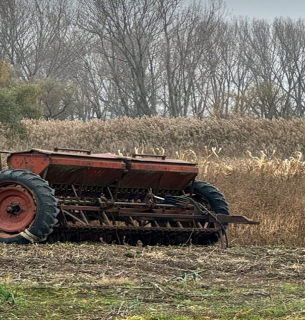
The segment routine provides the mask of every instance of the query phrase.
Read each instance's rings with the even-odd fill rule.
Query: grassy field
[[[0,245],[0,319],[92,319],[143,320],[230,320],[238,319],[253,320],[286,319],[293,320],[305,318],[305,250],[296,248],[248,246],[244,247],[234,246],[226,250],[219,247],[135,247],[85,243],[81,244],[64,244],[16,246]]]

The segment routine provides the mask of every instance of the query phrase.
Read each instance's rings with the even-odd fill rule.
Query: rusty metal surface
[[[112,157],[107,154],[93,157],[90,155],[86,156],[82,155],[77,155],[66,153],[61,154],[56,152],[45,153],[36,150],[32,150],[28,152],[19,152],[11,154],[8,159],[8,164],[10,168],[27,170],[43,176],[50,184],[56,183],[61,184],[81,184],[89,186],[106,186],[118,179],[126,168],[125,164],[121,159]],[[43,173],[47,168],[47,172],[43,175]]]
[[[53,155],[68,156],[76,157],[97,158],[106,159],[127,160],[125,161],[131,160],[141,162],[147,162],[168,163],[184,164],[192,166],[196,166],[196,163],[193,163],[182,160],[174,159],[165,159],[165,156],[161,155],[161,156],[156,155],[149,157],[139,155],[135,158],[131,157],[127,157],[117,155],[110,153],[93,153],[89,150],[78,150],[80,152],[66,151],[60,151],[62,150],[77,150],[79,149],[58,149],[59,151],[54,151],[39,149],[31,149],[26,151],[8,152],[4,151],[2,152],[9,153],[12,155],[22,154],[27,155],[36,153],[43,154],[51,156]]]
[[[175,190],[181,190],[185,188],[192,180],[197,174],[197,172],[189,173],[185,173],[179,169],[178,167],[170,168],[171,172],[163,171],[167,169],[156,167],[154,170],[151,166],[149,170],[145,170],[143,165],[142,170],[136,170],[132,167],[129,172],[125,174],[120,184],[121,187],[126,188],[145,188]],[[177,169],[177,171],[172,171],[173,169]]]
[[[91,150],[78,149],[64,148],[55,147],[54,150],[56,152],[60,151],[67,152],[71,152],[84,153],[89,155],[91,154]]]
[[[64,241],[101,241],[107,243],[111,243],[137,245],[141,243],[145,245],[155,245],[159,244],[170,245],[188,244],[192,243],[197,244],[203,244],[202,239],[219,232],[218,228],[203,229],[195,228],[187,228],[183,229],[179,228],[155,227],[149,228],[145,227],[121,226],[105,225],[101,227],[89,226],[76,227],[74,226],[64,227],[55,227],[54,232],[50,237],[49,242]]]
[[[165,160],[167,156],[165,155],[148,154],[138,154],[136,153],[132,155],[132,158],[139,158],[137,157],[142,158],[160,158],[161,160]]]
[[[134,217],[143,218],[149,220],[158,220],[159,218],[166,219],[170,221],[196,221],[215,222],[215,219],[211,219],[210,215],[194,214],[194,208],[190,209],[185,209],[173,206],[174,205],[168,205],[160,204],[155,207],[162,207],[157,209],[152,209],[146,208],[151,212],[142,212],[146,204],[138,203],[126,203],[114,202],[111,208],[105,210],[106,213],[118,213],[118,217]],[[259,224],[259,222],[250,220],[247,217],[238,215],[232,215],[216,214],[214,211],[213,213],[219,222],[223,223],[244,224]],[[97,206],[66,205],[60,205],[61,209],[67,210],[88,211],[102,212],[101,207]],[[125,207],[119,207],[123,205]],[[127,209],[126,206],[130,206]]]
[[[233,215],[217,214],[216,216],[219,221],[223,223],[243,224],[249,224],[258,225],[259,223],[260,222],[249,220],[247,217],[239,215]],[[213,220],[208,220],[211,221]]]
[[[174,162],[170,160],[160,160],[156,162],[152,162],[150,158],[144,158],[142,159],[129,159],[127,165],[129,171],[123,178],[120,185],[125,188],[132,187],[139,187],[146,188],[179,190],[183,189],[198,175],[198,167],[193,163],[180,162],[178,161]]]
[[[80,184],[90,186],[106,186],[120,179],[120,186],[127,188],[143,188],[166,189],[180,190],[193,180],[198,173],[198,168],[196,164],[183,161],[162,158],[142,157],[133,158],[127,157],[120,157],[109,153],[101,154],[91,154],[86,150],[83,152],[73,152],[55,151],[49,151],[37,149],[33,149],[28,151],[12,153],[8,159],[9,168],[22,169],[26,169],[42,176],[52,184]],[[47,168],[48,170],[43,176],[43,173]]]
[[[50,155],[70,156],[76,157],[97,158],[105,158],[110,159],[108,158],[117,159],[122,159],[122,157],[109,153],[93,154],[89,154],[86,152],[78,152],[58,151],[54,151],[39,149],[29,149],[31,150],[12,152],[10,152],[11,155],[15,155],[22,154],[26,155],[33,154],[42,154],[52,156]],[[76,150],[78,149],[74,149],[72,150]],[[58,149],[61,150],[63,149]]]
[[[80,166],[52,165],[49,168],[45,178],[51,184],[66,184],[73,185],[96,186],[101,186],[105,187],[112,183],[119,178],[122,173],[124,169],[120,168],[108,168],[84,167]]]
[[[10,169],[23,169],[28,170],[36,174],[39,174],[45,170],[50,164],[50,159],[47,155],[43,154],[29,153],[30,154],[15,153],[17,154],[12,154],[8,157],[7,162]]]
[[[70,226],[66,228],[60,227],[55,227],[55,229],[60,230],[62,231],[60,232],[68,232],[74,230],[74,231],[97,230],[121,230],[132,231],[136,233],[143,231],[147,232],[148,233],[154,231],[168,232],[179,233],[203,233],[201,234],[213,233],[219,231],[220,229],[216,227],[217,228],[208,228],[204,229],[198,228],[183,228],[181,231],[181,228],[175,227],[140,227],[128,226],[108,225],[104,225],[102,226]]]
[[[35,219],[37,207],[34,199],[32,194],[26,188],[19,184],[2,182],[0,185],[0,224],[1,228],[0,233],[0,237],[5,238],[13,237],[20,232],[28,227],[33,221]]]

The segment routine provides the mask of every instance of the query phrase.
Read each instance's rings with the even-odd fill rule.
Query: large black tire
[[[29,171],[23,170],[6,170],[1,172],[0,173],[0,196],[2,191],[3,195],[2,198],[0,197],[0,214],[4,219],[0,220],[0,242],[7,243],[13,243],[24,244],[32,242],[40,242],[45,240],[49,234],[51,234],[54,226],[57,222],[56,218],[59,212],[57,205],[57,200],[54,196],[54,190],[49,187],[48,182],[43,179],[39,176]],[[18,192],[21,194],[21,201],[26,209],[19,212],[28,212],[26,201],[22,199],[32,198],[33,200],[29,206],[34,205],[36,209],[31,211],[34,216],[32,221],[26,226],[24,226],[24,230],[20,230],[8,233],[3,231],[7,212],[7,210],[2,211],[7,205],[10,190],[16,189],[17,198],[18,200]],[[14,225],[14,219],[8,218],[9,222],[12,221],[12,225]],[[17,191],[19,187],[23,191]],[[3,224],[1,230],[1,223]]]
[[[194,200],[195,200],[202,204],[209,210],[213,211],[218,214],[223,214],[230,215],[229,209],[229,205],[226,200],[223,194],[214,186],[206,182],[200,181],[199,180],[194,182],[193,196]],[[216,243],[219,239],[219,233],[213,233],[211,234],[201,236],[198,240],[198,244],[206,245],[210,245]],[[226,229],[227,224],[223,225]],[[190,187],[187,188],[190,190]]]

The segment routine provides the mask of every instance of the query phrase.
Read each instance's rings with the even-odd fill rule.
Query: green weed
[[[10,291],[7,287],[6,284],[0,284],[0,304],[8,303],[13,304],[15,304],[17,296],[15,292]]]

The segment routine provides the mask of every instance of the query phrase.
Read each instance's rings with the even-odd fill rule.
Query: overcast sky
[[[248,16],[251,18],[261,18],[273,20],[276,17],[282,16],[283,17],[290,17],[294,19],[305,18],[305,0],[223,0],[225,1],[230,12],[234,15],[239,16],[239,15]]]

